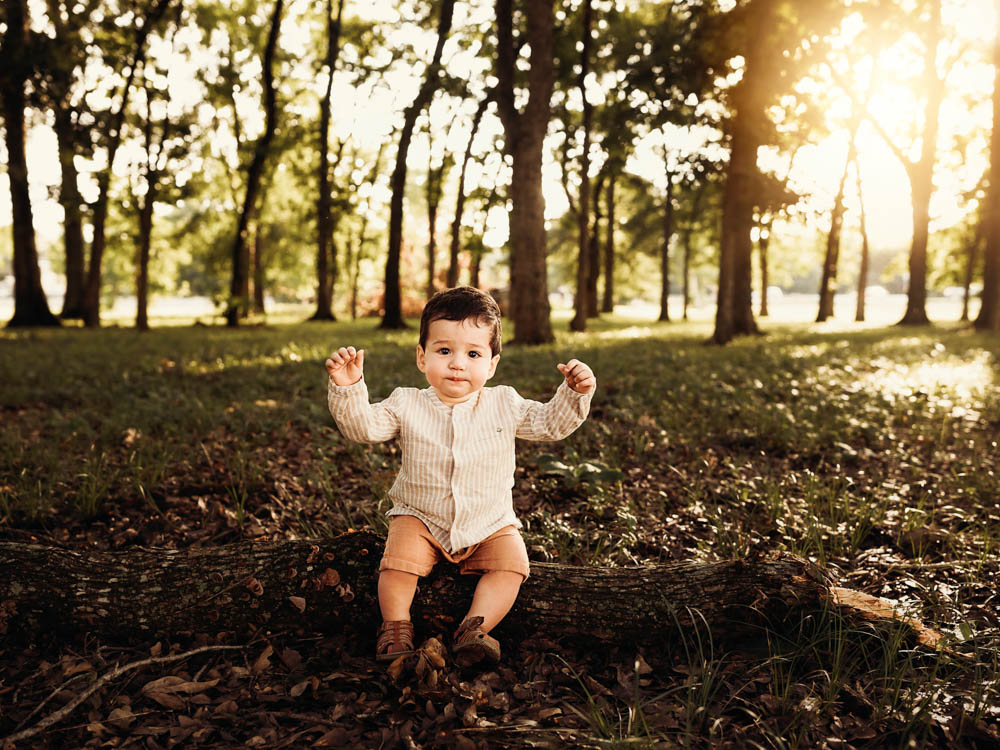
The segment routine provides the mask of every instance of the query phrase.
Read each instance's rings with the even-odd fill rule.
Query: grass
[[[635,675],[629,696],[596,696],[580,678],[571,707],[600,747],[695,746],[750,737],[762,748],[815,746],[820,726],[849,736],[851,727],[830,723],[850,708],[879,732],[879,746],[908,747],[999,724],[998,634],[993,594],[1000,569],[1000,510],[997,443],[1000,423],[1000,339],[963,330],[870,328],[851,332],[772,324],[766,337],[737,340],[725,348],[706,346],[708,323],[658,324],[608,317],[584,335],[561,330],[552,346],[505,349],[495,382],[514,385],[524,396],[545,399],[560,381],[555,365],[573,355],[591,364],[600,382],[590,421],[562,444],[520,444],[515,500],[531,558],[587,565],[639,564],[688,557],[741,558],[769,548],[790,551],[835,569],[847,585],[896,600],[953,637],[964,658],[919,653],[900,633],[872,633],[829,617],[789,637],[772,635],[767,653],[749,665],[717,651],[708,632],[697,630],[674,650],[686,666],[674,675]],[[367,379],[373,398],[383,398],[396,386],[424,386],[412,360],[416,331],[384,332],[364,322],[283,324],[235,331],[217,328],[0,332],[0,538],[25,530],[65,542],[184,544],[204,538],[219,542],[257,533],[316,537],[366,525],[382,532],[399,455],[394,445],[358,446],[341,439],[326,410],[324,358],[333,346],[348,344],[366,348]]]

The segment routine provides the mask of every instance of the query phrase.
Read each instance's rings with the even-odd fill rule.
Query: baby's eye
[[[480,352],[474,351],[473,351],[469,353],[469,357],[472,358],[478,358],[482,356]]]
[[[437,350],[438,354],[446,355],[450,354],[450,349],[446,347],[442,347]]]

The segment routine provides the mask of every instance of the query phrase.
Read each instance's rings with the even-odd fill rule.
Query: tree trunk
[[[909,276],[906,311],[898,325],[925,325],[929,323],[926,311],[927,252],[929,228],[929,206],[933,185],[933,178],[939,122],[939,110],[945,93],[944,82],[938,75],[936,65],[938,43],[941,36],[941,2],[937,0],[934,4],[935,10],[930,24],[931,29],[924,60],[924,76],[928,86],[920,160],[916,165],[906,162],[911,181],[913,235],[908,264]]]
[[[435,279],[436,271],[436,259],[437,219],[442,193],[443,183],[448,166],[449,154],[445,151],[440,165],[436,168],[432,167],[429,148],[427,177],[426,184],[426,197],[428,212],[428,226],[429,238],[427,251],[428,257],[428,274],[426,290],[426,296],[428,300],[437,290]]]
[[[414,100],[405,110],[391,183],[390,219],[387,257],[385,269],[385,300],[383,317],[379,327],[383,329],[400,329],[406,327],[402,312],[400,273],[400,263],[403,229],[403,207],[407,170],[406,160],[416,120],[423,108],[428,104],[440,85],[440,65],[443,48],[451,27],[455,0],[442,0],[437,31],[437,40],[432,60],[426,71],[425,78]]]
[[[370,630],[377,621],[377,569],[384,541],[368,532],[349,532],[333,539],[241,542],[233,545],[175,550],[134,548],[124,552],[76,551],[21,542],[0,542],[0,635],[30,635],[37,632],[116,638],[228,631],[243,638],[259,631],[330,632],[346,626]],[[826,603],[841,604],[857,592],[834,588],[826,573],[810,562],[787,553],[753,559],[715,562],[684,562],[621,568],[578,567],[536,562],[503,628],[545,632],[554,636],[580,636],[611,643],[647,643],[659,641],[667,631],[708,625],[714,638],[743,638],[764,624],[774,626],[787,615],[821,609]],[[444,563],[421,581],[412,615],[420,632],[451,631],[467,607],[476,581]],[[920,632],[920,623],[908,622]]]
[[[705,190],[705,185],[703,181],[695,191],[688,220],[685,224],[683,235],[683,277],[682,281],[683,309],[682,316],[684,321],[688,320],[688,309],[691,301],[690,286],[690,270],[692,254],[691,239],[694,230],[696,218],[699,214],[700,203]]]
[[[583,0],[583,28],[578,81],[578,87],[582,98],[584,139],[580,161],[580,182],[577,218],[578,226],[578,255],[576,293],[574,303],[575,314],[570,323],[570,330],[580,332],[585,331],[589,308],[588,284],[591,270],[590,235],[590,180],[589,176],[591,135],[593,108],[587,100],[585,84],[589,66],[591,39],[592,0]]]
[[[84,274],[84,247],[82,207],[83,201],[78,188],[78,174],[74,160],[76,153],[76,129],[73,123],[71,107],[59,102],[54,108],[54,127],[57,138],[61,171],[61,182],[59,202],[64,212],[64,237],[66,290],[60,317],[64,319],[79,319],[83,318]]]
[[[758,258],[760,274],[760,304],[759,313],[760,317],[769,317],[768,302],[769,270],[768,255],[770,235],[770,228],[773,220],[769,219],[767,221],[759,225],[758,250]]]
[[[112,169],[117,151],[121,143],[125,119],[133,82],[137,71],[144,63],[146,52],[146,41],[152,29],[165,14],[171,0],[158,0],[142,26],[136,33],[135,52],[128,66],[128,72],[123,86],[118,109],[111,118],[112,124],[107,133],[106,141],[107,151],[107,163],[98,176],[98,197],[93,210],[91,248],[84,297],[84,324],[89,328],[100,327],[100,298],[103,256],[106,245],[105,234]]]
[[[776,0],[757,0],[754,4],[754,29],[749,34],[751,40],[746,51],[743,78],[733,92],[734,117],[731,122],[732,137],[722,207],[720,259],[715,327],[712,338],[715,343],[725,344],[735,336],[759,333],[752,311],[751,268],[752,245],[751,233],[755,200],[754,187],[758,180],[757,150],[767,129],[767,119],[760,90],[769,83],[762,80],[761,61],[766,55],[774,53],[767,41],[767,32],[772,24]]]
[[[523,11],[527,26],[526,40],[530,50],[528,80],[528,100],[522,113],[517,111],[514,101],[515,57],[513,38],[513,0],[496,0],[497,30],[497,92],[500,116],[504,126],[506,152],[512,157],[510,233],[510,290],[509,315],[512,320],[516,343],[539,344],[553,341],[547,285],[546,256],[545,206],[542,188],[542,149],[550,115],[550,100],[554,81],[553,0],[532,0],[526,3]]]
[[[277,126],[276,88],[274,81],[274,59],[281,25],[284,0],[276,0],[262,62],[264,103],[265,109],[265,130],[255,145],[254,153],[247,175],[246,189],[243,206],[239,217],[231,254],[232,270],[230,297],[225,314],[227,327],[238,327],[240,318],[245,316],[249,305],[249,268],[248,231],[251,218],[257,205],[257,199],[264,167]]]
[[[595,182],[592,192],[592,212],[593,218],[588,247],[589,259],[589,272],[587,282],[587,312],[588,318],[597,318],[600,314],[600,310],[598,298],[598,286],[601,264],[600,238],[601,218],[601,200],[603,192],[603,183],[607,173],[602,169]]]
[[[980,309],[974,325],[977,330],[1000,332],[1000,8],[998,8],[998,27],[996,43],[994,47],[994,61],[995,73],[993,99],[993,125],[991,137],[990,177],[983,220],[985,224],[984,230],[986,243],[984,257],[983,286]]]
[[[971,286],[979,260],[979,248],[982,241],[983,219],[977,223],[972,241],[968,243],[966,250],[966,266],[963,281],[963,287],[962,310],[960,316],[960,321],[969,323],[970,317],[969,311],[971,291]]]
[[[615,191],[616,173],[612,169],[608,176],[608,183],[606,193],[606,238],[604,248],[604,278],[603,299],[601,311],[607,313],[612,313],[614,309],[615,225],[616,221],[615,210]]]
[[[831,226],[828,235],[819,291],[819,306],[816,322],[823,322],[833,315],[834,298],[844,212],[845,214],[844,197],[845,188],[850,167],[853,162],[856,148],[855,143],[858,126],[857,120],[850,133],[849,147],[831,216]]]
[[[28,47],[30,25],[26,0],[15,0],[6,4],[6,30],[0,62],[0,97],[2,101],[8,162],[7,168],[11,197],[13,228],[14,313],[7,325],[11,327],[36,326],[59,326],[59,320],[50,310],[42,285],[33,222],[25,148],[25,85],[30,73],[31,62]]]
[[[492,97],[490,92],[479,104],[473,119],[472,126],[463,157],[457,191],[455,211],[451,228],[448,271],[446,284],[448,288],[457,287],[459,279],[459,257],[462,221],[466,197],[465,190],[465,183],[468,165],[471,159],[472,146],[483,116]]]
[[[670,320],[669,311],[670,273],[669,275],[670,245],[673,234],[673,219],[674,215],[673,194],[673,176],[668,167],[666,173],[667,184],[665,201],[663,213],[661,247],[660,256],[661,278],[660,311],[658,320],[667,322]]]
[[[332,0],[326,0],[325,8],[327,25],[327,53],[325,63],[327,74],[325,91],[320,103],[319,151],[317,213],[317,308],[310,320],[336,320],[332,307],[332,291],[336,281],[335,272],[330,263],[331,213],[329,153],[329,132],[331,116],[331,94],[336,62],[339,55],[339,40],[344,0],[340,0],[336,18],[333,17]]]
[[[265,294],[266,278],[264,256],[265,249],[264,236],[265,229],[259,217],[254,223],[253,236],[252,263],[252,312],[262,315],[266,313],[265,306]]]
[[[867,284],[870,262],[870,251],[866,216],[860,171],[860,164],[856,161],[855,166],[860,213],[860,227],[862,238],[861,256],[858,280],[855,317],[855,322],[864,322],[866,313],[865,308]]]

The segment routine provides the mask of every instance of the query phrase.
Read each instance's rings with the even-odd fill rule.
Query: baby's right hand
[[[351,385],[361,380],[363,373],[364,350],[357,350],[353,347],[341,347],[326,360],[325,365],[331,378],[336,385],[341,386]]]

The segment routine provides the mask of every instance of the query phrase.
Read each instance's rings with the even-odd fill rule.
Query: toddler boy
[[[379,567],[378,594],[382,620],[376,644],[376,660],[389,661],[414,652],[410,609],[419,577],[427,575],[440,558],[458,564],[462,574],[481,574],[469,610],[455,634],[453,646],[457,662],[464,665],[500,659],[500,644],[488,634],[512,608],[520,587],[529,574],[529,562],[512,501],[516,438],[556,441],[573,432],[586,418],[597,381],[590,367],[575,359],[557,366],[565,380],[547,404],[523,398],[511,386],[483,387],[496,371],[501,349],[501,312],[491,296],[473,287],[460,287],[436,293],[423,309],[416,358],[417,368],[425,374],[429,388],[396,388],[385,400],[371,405],[363,376],[364,351],[342,346],[325,363],[329,373],[328,406],[342,433],[353,441],[373,443],[399,437],[402,455],[401,468],[389,492],[393,505],[385,550]]]

